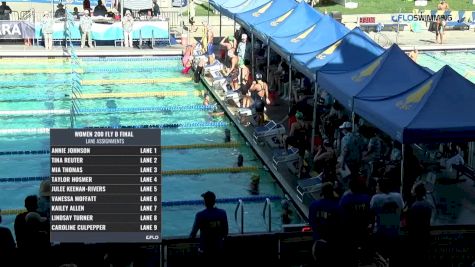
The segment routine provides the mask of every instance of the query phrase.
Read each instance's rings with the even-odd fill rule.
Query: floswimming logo
[[[446,21],[452,21],[452,15],[433,15],[413,14],[400,14],[396,15],[392,15],[390,19],[394,22],[403,21],[411,22],[418,21],[426,21],[428,22],[437,21],[439,18]]]
[[[292,39],[291,40],[292,43],[296,43],[302,40],[303,39],[304,39],[314,30],[317,25],[314,25],[298,36]]]
[[[377,60],[370,65],[364,70],[359,73],[359,74],[352,77],[352,80],[356,82],[360,82],[363,79],[372,75],[373,73],[377,68],[380,64],[382,60],[382,58],[378,58]]]
[[[293,9],[289,11],[274,21],[273,21],[269,24],[274,27],[278,25],[284,21],[288,16],[290,16],[294,10],[295,9]]]
[[[424,96],[428,93],[432,86],[433,81],[431,80],[430,80],[415,92],[411,94],[403,101],[397,101],[396,106],[402,110],[410,110],[413,106],[421,101]]]
[[[270,2],[256,12],[255,12],[251,15],[254,17],[259,17],[261,15],[272,5],[273,1]]]
[[[338,41],[329,47],[321,53],[316,56],[316,58],[322,60],[327,56],[328,56],[334,53],[335,50],[339,47],[342,42],[342,40],[340,40]]]

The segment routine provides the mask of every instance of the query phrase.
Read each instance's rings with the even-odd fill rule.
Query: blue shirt
[[[350,191],[344,194],[340,201],[340,207],[342,211],[342,221],[346,231],[351,234],[360,236],[368,234],[367,233],[368,226],[371,222],[370,203],[371,198],[368,194],[360,193],[353,193]]]
[[[309,208],[309,222],[312,228],[314,240],[324,239],[324,240],[328,241],[328,239],[335,238],[340,224],[340,211],[339,202],[337,198],[333,199],[322,199],[316,200],[312,202]]]
[[[193,227],[190,236],[191,238],[195,238],[199,229],[200,232],[200,246],[201,250],[205,252],[214,251],[218,251],[222,249],[223,245],[223,240],[228,234],[228,224],[226,212],[222,209],[217,208],[213,207],[214,208],[207,208],[197,213],[195,219]]]

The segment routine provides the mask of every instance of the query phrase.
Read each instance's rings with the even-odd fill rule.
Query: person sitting
[[[14,239],[10,229],[6,228],[7,227],[0,226],[0,255],[2,258],[2,260],[7,260],[5,259],[11,258],[12,253],[15,251],[15,247],[16,247]],[[2,222],[1,209],[0,211],[0,223]]]
[[[409,53],[409,57],[415,62],[417,62],[418,52],[418,51],[414,46],[414,49]]]
[[[449,5],[448,4],[445,0],[441,0],[437,7],[438,10],[442,10],[445,11],[450,9]]]
[[[98,4],[97,5],[94,9],[93,14],[95,16],[101,16],[105,17],[107,12],[107,10],[105,6],[103,4],[101,0],[98,0]]]
[[[7,5],[5,1],[2,1],[2,3],[0,7],[0,20],[10,20],[10,14],[12,13],[12,9]]]
[[[66,17],[66,10],[64,9],[64,5],[61,3],[60,2],[57,6],[57,10],[55,12],[54,17],[57,18],[62,18]]]

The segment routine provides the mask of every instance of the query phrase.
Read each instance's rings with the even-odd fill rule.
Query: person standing
[[[89,10],[84,10],[84,15],[81,17],[80,22],[80,27],[82,35],[81,38],[81,48],[84,48],[87,37],[88,42],[88,46],[91,48],[93,47],[92,40],[92,32],[91,34],[92,27],[92,23],[93,23],[92,19],[89,15]]]
[[[83,0],[83,10],[87,10],[89,11],[91,10],[90,1],[91,0]]]
[[[4,261],[12,258],[12,254],[14,253],[16,247],[14,239],[10,229],[6,228],[7,227],[0,226],[0,256]],[[0,211],[0,224],[2,223],[2,219],[1,210]]]
[[[65,18],[66,16],[66,10],[64,9],[64,5],[61,3],[60,2],[57,6],[57,10],[55,12],[54,17],[57,18]]]
[[[122,20],[123,29],[124,35],[124,46],[132,48],[133,47],[133,43],[132,36],[134,20],[131,14],[130,10],[127,10],[125,14],[125,16]]]
[[[436,43],[439,43],[439,38],[440,40],[440,44],[444,43],[443,42],[443,40],[445,29],[445,24],[446,26],[445,20],[440,17],[442,16],[437,16],[436,26],[435,30],[436,36]]]
[[[157,2],[157,0],[153,0],[153,5],[152,9],[153,13],[153,16],[156,17],[160,16],[160,8]]]
[[[5,1],[2,1],[2,3],[0,7],[0,20],[10,20],[10,14],[12,13],[12,9],[7,5]]]
[[[247,34],[242,34],[241,38],[241,42],[238,45],[237,49],[237,53],[239,57],[239,62],[242,64],[247,55],[246,56],[247,48]]]
[[[54,21],[53,20],[49,15],[49,11],[45,11],[43,17],[41,21],[41,27],[44,39],[45,49],[50,50],[52,49],[53,44],[53,40],[52,38]]]
[[[414,188],[414,192],[416,199],[414,203],[409,207],[407,217],[407,224],[409,243],[411,245],[410,250],[417,267],[418,266],[422,266],[427,255],[430,243],[430,230],[432,214],[434,207],[426,198],[426,189],[423,183],[419,183]],[[416,264],[421,263],[420,265]]]
[[[229,230],[226,211],[215,207],[216,197],[214,193],[209,190],[201,195],[204,199],[205,209],[196,214],[194,223],[190,234],[190,238],[196,238],[197,232],[200,231],[200,241],[199,250],[203,258],[205,264],[209,266],[219,266],[219,259],[224,250],[224,238],[226,238]]]

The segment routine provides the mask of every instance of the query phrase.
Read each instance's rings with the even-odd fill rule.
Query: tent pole
[[[318,98],[319,94],[318,89],[319,89],[316,80],[314,86],[315,86],[314,99],[313,115],[312,124],[312,130],[311,149],[311,150],[312,155],[314,151],[316,127],[317,121],[317,112]]]
[[[236,23],[234,20],[233,29],[233,35],[236,31]],[[240,37],[241,36],[237,37],[240,38]]]
[[[252,32],[251,35],[251,68],[252,72],[251,72],[253,77],[255,77],[255,66],[254,49],[254,32]]]
[[[401,157],[401,179],[400,192],[402,196],[403,191],[403,187],[404,173],[404,168],[405,152],[405,144],[402,144]]]
[[[210,1],[208,0],[208,5],[207,20],[209,26],[210,20],[210,9],[211,9],[210,5]]]
[[[291,105],[291,100],[292,84],[292,70],[291,61],[291,57],[289,57],[289,64],[288,62],[289,70],[289,84],[288,82],[289,89],[288,87],[289,91],[288,98],[289,96],[288,103],[288,108],[290,113]]]
[[[475,142],[471,142],[469,143],[469,147],[468,160],[469,166],[474,167],[475,167],[475,162],[474,158],[475,154]]]
[[[121,5],[120,12],[120,19],[122,19],[124,15],[124,0],[119,1],[121,2],[120,5]]]
[[[222,37],[222,15],[220,12],[219,21],[219,36]]]
[[[267,82],[270,83],[269,78],[270,80],[270,69],[269,71],[270,65],[270,45],[268,45],[267,48],[267,59],[266,78]]]

